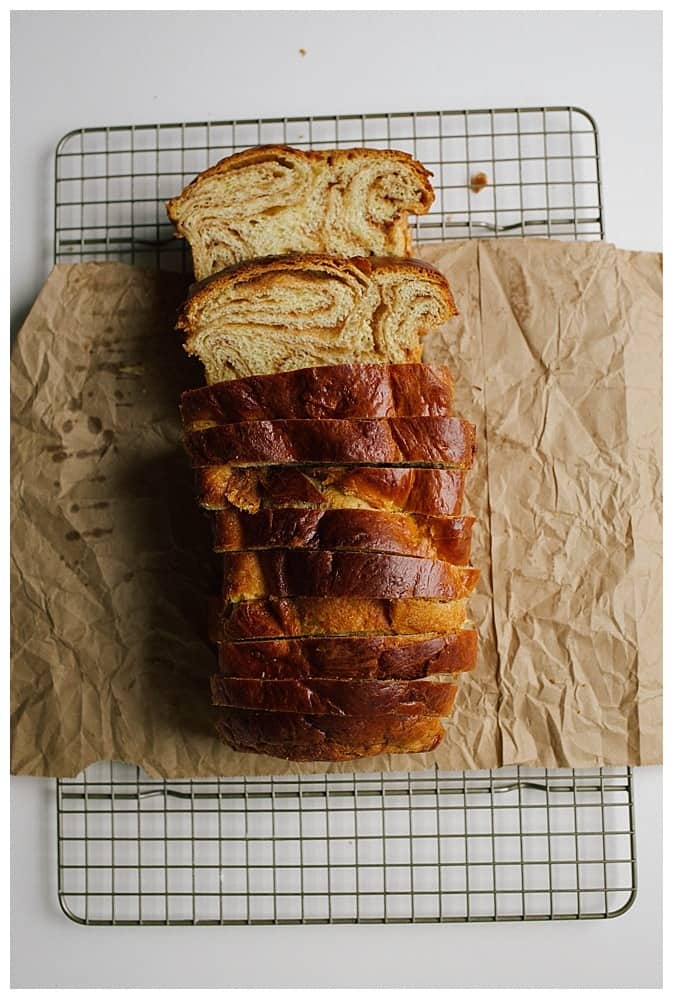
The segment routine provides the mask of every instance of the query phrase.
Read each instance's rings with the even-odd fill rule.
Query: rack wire
[[[609,918],[627,910],[637,893],[631,768],[552,771],[517,767],[461,773],[439,772],[165,781],[148,778],[137,767],[103,762],[57,784],[58,894],[62,910],[76,922],[101,925],[208,925],[277,923],[432,922]],[[252,145],[281,143],[315,149],[359,145],[407,150],[431,169],[437,198],[429,214],[412,222],[416,241],[531,235],[570,239],[604,238],[597,128],[586,111],[571,106],[284,118],[83,128],[65,135],[56,149],[54,261],[117,260],[186,273],[191,266],[185,242],[175,239],[163,205],[195,175],[218,159]],[[477,191],[471,180],[485,173],[486,185]]]

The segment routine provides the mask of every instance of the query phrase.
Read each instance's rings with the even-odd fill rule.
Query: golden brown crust
[[[457,565],[469,563],[473,517],[432,517],[358,509],[317,510],[300,508],[263,509],[251,514],[236,510],[220,510],[213,514],[213,548],[219,552],[289,548],[364,551],[438,559]]]
[[[335,506],[350,508],[361,507],[434,516],[454,516],[460,512],[464,493],[465,472],[461,470],[408,467],[389,467],[382,465],[356,467],[332,466],[321,467],[273,466],[240,468],[229,465],[204,466],[195,470],[197,500],[202,506],[213,510],[232,508],[253,512],[263,509],[304,508],[323,510]]]
[[[284,759],[300,761],[343,761],[387,753],[429,752],[435,749],[445,736],[441,718],[409,716],[401,718],[392,715],[372,716],[364,718],[307,715],[277,712],[262,712],[231,708],[222,708],[217,711],[216,730],[221,740],[236,751],[262,753]]]
[[[459,600],[467,597],[475,588],[480,572],[473,567],[457,567],[443,561],[406,556],[364,552],[312,551],[285,549],[271,549],[264,551],[248,551],[226,554],[223,558],[222,598],[233,601],[259,599],[269,596],[287,598],[308,596],[323,597],[368,597],[398,599],[413,598],[432,598],[444,600]]]
[[[462,628],[466,619],[465,600],[443,601],[428,599],[389,599],[366,597],[302,597],[287,599],[269,597],[265,599],[231,602],[216,598],[210,604],[209,634],[212,642],[257,640],[280,637],[402,635],[442,635]]]
[[[414,680],[437,674],[450,674],[470,671],[475,668],[477,656],[477,632],[463,629],[441,636],[373,636],[353,638],[291,638],[222,643],[218,647],[218,669],[223,675],[264,679],[322,678],[337,679]]]
[[[453,707],[458,688],[456,684],[429,680],[402,681],[394,680],[364,680],[296,679],[262,680],[246,678],[233,678],[217,674],[211,677],[211,692],[214,706],[241,708],[264,711],[336,716],[365,717],[373,715],[418,716],[449,716]]]
[[[456,418],[418,417],[382,420],[282,420],[229,424],[187,433],[184,443],[194,466],[231,464],[239,466],[292,463],[365,465],[374,463],[431,465],[437,467],[469,468],[472,464],[476,445],[474,425]]]
[[[452,416],[453,382],[448,368],[421,364],[338,364],[220,382],[183,393],[181,403],[182,426],[188,431],[230,422],[284,419],[364,419],[412,416]]]

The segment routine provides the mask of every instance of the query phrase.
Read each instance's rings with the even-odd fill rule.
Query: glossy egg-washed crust
[[[470,559],[471,534],[474,517],[434,517],[358,509],[341,509],[321,510],[298,508],[278,509],[265,509],[252,513],[229,509],[214,511],[212,517],[214,550],[218,552],[265,550],[272,548],[289,548],[358,551],[404,555],[442,560],[457,565],[466,565]]]
[[[398,256],[411,250],[407,212],[426,213],[434,197],[427,170],[405,153],[362,149],[301,152],[285,146],[257,147],[227,158],[199,175],[166,207],[179,235],[188,235],[204,280],[193,286],[177,321],[188,351],[202,356],[210,386],[184,393],[181,406],[187,448],[196,469],[198,502],[213,510],[214,548],[224,552],[222,596],[211,603],[210,634],[218,644],[218,674],[211,679],[219,737],[234,749],[301,761],[344,761],[377,754],[432,751],[445,736],[441,717],[450,714],[458,688],[445,677],[475,668],[477,633],[464,628],[467,597],[476,584],[478,571],[468,567],[473,517],[460,517],[465,471],[473,463],[475,427],[453,418],[453,385],[448,370],[420,364],[422,335],[458,312],[447,280],[430,265]],[[315,292],[330,281],[353,288],[354,304],[322,313],[323,331],[310,303],[302,321],[314,326],[319,343],[293,361],[315,366],[287,372],[283,351],[295,349],[279,338],[263,357],[235,341],[237,316],[226,336],[220,328],[222,310],[232,296],[272,292],[293,274]],[[371,241],[357,257],[361,232],[348,215],[353,206],[337,200],[335,218],[309,207],[296,214],[298,184],[323,193],[328,182],[347,188],[359,157],[363,165],[381,159],[371,174],[382,178],[389,163],[401,165],[389,194],[390,212],[375,214],[377,187],[367,181],[361,211],[371,211]],[[210,181],[250,165],[250,183],[264,185],[277,163],[270,187],[277,206],[255,218],[256,207]],[[424,310],[405,328],[410,298],[381,298],[376,276],[392,297],[403,281],[416,282]],[[209,204],[216,210],[218,189],[235,221],[231,232],[208,227]],[[266,332],[292,332],[295,303]],[[400,327],[376,326],[388,302],[394,302]],[[350,329],[367,329],[371,321],[372,344],[351,336]],[[296,231],[284,232],[286,208],[296,215]],[[288,179],[287,196],[274,180],[282,166]],[[292,239],[304,239],[304,249],[322,251],[293,253]],[[234,231],[239,203],[241,222],[256,229]],[[207,343],[212,330],[221,338],[217,352]],[[368,249],[397,256],[367,256]],[[219,270],[228,259],[242,261]],[[339,362],[380,360],[382,364]]]
[[[465,470],[409,467],[389,467],[382,465],[356,467],[352,466],[267,466],[242,468],[230,465],[201,466],[195,470],[195,486],[198,503],[209,509],[238,509],[254,513],[261,509],[305,508],[323,510],[333,507],[366,508],[435,516],[453,516],[460,513],[464,492]]]
[[[194,466],[229,464],[245,466],[296,462],[310,464],[413,464],[460,468],[471,468],[476,445],[474,424],[456,418],[418,417],[410,418],[371,420],[285,420],[248,422],[222,425],[187,433],[184,443]]]
[[[424,716],[371,715],[366,717],[321,716],[282,712],[269,712],[232,708],[218,708],[216,714],[216,729],[220,738],[233,749],[242,752],[260,753],[284,759],[298,761],[344,761],[387,753],[412,753],[433,751],[441,742],[445,732],[441,718]]]
[[[448,368],[421,364],[361,364],[353,363],[307,368],[269,375],[253,376],[216,383],[185,392],[181,399],[181,414],[185,431],[231,422],[285,419],[365,419],[416,416],[452,416],[453,382]]]
[[[351,638],[287,638],[221,643],[218,647],[218,668],[222,675],[255,679],[293,679],[300,678],[397,680],[414,680],[437,674],[453,674],[474,670],[477,657],[477,633],[473,630],[463,629],[439,636],[374,636]]]
[[[480,573],[473,567],[455,566],[443,561],[406,556],[364,552],[318,551],[282,549],[226,553],[223,558],[222,598],[231,601],[250,600],[274,596],[282,598],[305,597],[366,597],[400,599],[411,598],[433,598],[443,600],[458,600],[468,597],[475,587]]]
[[[209,609],[209,635],[213,642],[252,640],[283,637],[386,635],[443,634],[462,628],[466,620],[465,600],[444,601],[429,599],[389,599],[366,597],[301,597],[289,599],[269,597],[263,599],[232,602],[213,597]]]
[[[266,711],[277,711],[307,714],[361,717],[386,714],[399,716],[412,715],[448,716],[452,710],[458,687],[453,683],[422,679],[413,681],[383,680],[282,679],[274,680],[228,677],[218,674],[211,677],[211,692],[214,705],[220,707],[236,707]]]

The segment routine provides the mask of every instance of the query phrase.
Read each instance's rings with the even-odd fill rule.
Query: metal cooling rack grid
[[[128,765],[97,764],[75,779],[57,781],[59,899],[66,914],[79,922],[105,924],[222,924],[235,923],[475,921],[610,917],[626,910],[635,896],[636,882],[631,770],[544,771],[513,767],[488,772],[367,775],[235,780],[155,781]],[[163,204],[199,171],[224,156],[257,143],[286,143],[306,149],[358,145],[407,149],[433,171],[436,200],[431,213],[414,222],[416,241],[528,235],[597,240],[604,237],[597,131],[589,114],[571,107],[360,115],[80,129],[63,137],[56,151],[55,262],[113,259],[179,271],[190,268],[185,242],[174,240]],[[470,190],[470,177],[485,171],[489,185],[477,195]]]
[[[565,107],[500,110],[381,114],[79,129],[63,137],[56,152],[55,260],[113,259],[184,271],[190,267],[185,241],[174,240],[164,203],[199,172],[222,157],[253,145],[280,143],[315,149],[357,145],[407,150],[433,171],[436,200],[430,212],[412,222],[417,242],[481,236],[534,235],[561,238],[603,238],[597,130],[590,116],[580,109]],[[471,175],[485,171],[490,183],[477,195],[469,189]]]
[[[627,910],[636,888],[631,780],[628,769],[610,768],[582,771],[511,768],[457,774],[425,773],[158,781],[148,779],[135,767],[99,763],[75,779],[58,782],[59,898],[66,914],[86,924],[204,925],[266,923],[441,922],[606,918]]]

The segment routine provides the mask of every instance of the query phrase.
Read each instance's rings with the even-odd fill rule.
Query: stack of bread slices
[[[215,551],[222,553],[222,589],[211,606],[210,636],[218,648],[218,670],[211,681],[218,736],[236,750],[305,761],[346,760],[379,754],[429,751],[440,743],[457,694],[457,675],[475,668],[477,634],[467,626],[467,601],[479,574],[469,563],[473,518],[461,514],[465,476],[474,459],[475,427],[453,415],[453,383],[447,368],[421,364],[422,336],[457,313],[448,282],[436,269],[411,259],[407,214],[426,212],[434,198],[427,171],[406,153],[363,149],[311,152],[262,146],[227,158],[197,177],[167,208],[178,234],[190,240],[196,280],[178,319],[187,351],[203,361],[207,385],[183,394],[181,408],[187,450],[195,469],[198,502],[211,513]]]

